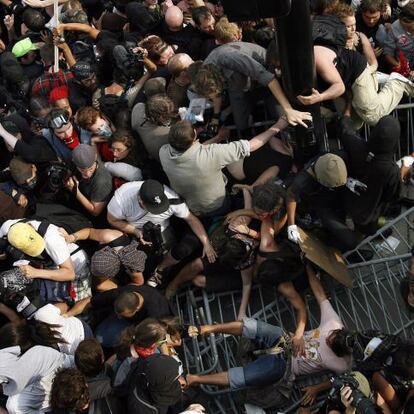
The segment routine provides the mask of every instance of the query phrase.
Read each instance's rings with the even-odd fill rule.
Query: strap
[[[168,199],[171,206],[172,205],[176,205],[183,204],[185,202],[184,199],[183,199],[179,197],[180,198],[176,198]]]
[[[34,215],[23,219],[18,222],[22,223],[26,223],[30,221],[40,221],[40,223],[39,227],[37,231],[41,237],[44,237],[45,233],[46,233],[48,228],[51,223],[47,220],[41,217]]]

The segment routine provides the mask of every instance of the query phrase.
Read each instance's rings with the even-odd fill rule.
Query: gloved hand
[[[302,241],[302,240],[298,229],[296,225],[291,225],[287,227],[288,238],[289,240],[295,243],[303,242]]]
[[[356,179],[349,177],[348,179],[347,177],[346,187],[351,191],[357,195],[360,195],[360,191],[364,191],[367,189],[367,185]]]

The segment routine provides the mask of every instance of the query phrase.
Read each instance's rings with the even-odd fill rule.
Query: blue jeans
[[[276,382],[283,377],[286,369],[286,362],[284,353],[275,355],[271,354],[262,355],[254,361],[249,363],[243,367],[230,368],[228,372],[230,388],[236,390],[250,386],[265,386]],[[249,318],[244,318],[244,323],[242,335],[254,341],[262,348],[269,348],[275,346],[282,335],[283,331],[280,327],[271,325],[261,321]]]

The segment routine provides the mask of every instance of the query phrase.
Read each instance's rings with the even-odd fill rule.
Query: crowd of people
[[[414,344],[390,333],[374,331],[349,332],[323,291],[324,272],[301,255],[302,229],[343,253],[352,251],[364,238],[375,234],[386,219],[400,214],[400,188],[413,182],[414,153],[395,161],[400,143],[400,120],[390,114],[401,101],[414,96],[414,3],[410,0],[310,0],[313,25],[326,30],[313,30],[315,87],[289,99],[282,86],[284,53],[278,48],[276,20],[270,19],[234,23],[227,18],[221,0],[60,0],[55,16],[53,0],[0,0],[0,341],[0,414],[66,413],[208,413],[208,398],[200,391],[199,384],[247,390],[246,401],[265,408],[287,404],[298,376],[313,378],[327,369],[334,379],[305,387],[300,410],[309,413],[321,393],[332,390],[320,413],[414,413]],[[183,340],[209,334],[242,336],[249,348],[238,368],[206,375],[188,371],[183,362]],[[218,325],[188,326],[178,318],[173,298],[185,288],[213,291],[241,290],[237,320]],[[246,316],[253,283],[261,284],[283,297],[296,313],[294,333]],[[320,144],[305,152],[297,129],[305,130],[318,143],[318,133],[311,120],[318,104],[330,137],[339,141],[341,149],[322,152]],[[308,313],[302,294],[310,289],[320,307],[320,327],[306,332]],[[414,258],[400,292],[409,313],[414,310]],[[348,261],[369,260],[374,252],[362,249],[348,256]],[[360,131],[363,124],[372,127],[366,140]]]

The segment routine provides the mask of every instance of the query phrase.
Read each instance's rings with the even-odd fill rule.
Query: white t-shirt
[[[80,342],[85,339],[83,324],[77,317],[71,317],[65,318],[61,316],[61,312],[59,308],[51,304],[47,304],[41,308],[34,314],[34,318],[39,321],[60,326],[56,329],[61,335],[61,337],[67,342],[64,344],[59,344],[60,351],[73,356]]]
[[[60,265],[66,261],[70,257],[70,253],[79,247],[76,245],[67,245],[65,239],[60,233],[58,227],[52,224],[50,224],[47,229],[44,236],[45,244],[45,249],[47,253],[56,265]],[[8,232],[10,227],[21,220],[8,220],[4,222],[0,229],[0,237],[6,236]],[[37,231],[41,223],[40,221],[35,220],[31,220],[26,222],[29,224]]]
[[[65,262],[69,258],[71,258],[75,274],[76,275],[74,287],[76,295],[76,301],[91,296],[91,286],[88,256],[84,250],[80,249],[78,245],[74,243],[67,244],[64,238],[61,234],[58,227],[53,224],[49,224],[44,236],[45,246],[45,250],[52,260],[58,266]],[[0,237],[6,236],[11,226],[22,220],[16,219],[18,220],[7,220],[0,228]],[[37,231],[41,223],[40,221],[34,220],[30,220],[26,222],[29,224]],[[71,253],[76,250],[78,251],[71,256]]]
[[[20,347],[16,346],[0,350],[0,380],[5,395],[9,396],[7,403],[7,409],[9,414],[32,414],[42,412],[46,412],[50,410],[49,401],[52,383],[56,372],[59,368],[67,368],[75,366],[73,357],[59,352],[51,347],[37,346],[33,347],[21,355]]]
[[[138,201],[138,194],[143,182],[143,181],[126,183],[116,190],[113,197],[108,205],[108,212],[117,219],[126,221],[139,229],[143,228],[144,224],[149,221],[155,224],[161,224],[161,231],[164,231],[169,225],[169,218],[173,215],[183,219],[187,218],[190,212],[186,203],[185,202],[178,204],[171,204],[168,210],[161,214],[155,215],[142,208]],[[179,198],[178,194],[166,186],[164,186],[165,195],[170,199],[177,199]]]
[[[326,343],[326,339],[333,330],[340,329],[344,327],[342,322],[339,316],[332,307],[329,301],[325,300],[320,306],[321,312],[321,322],[318,328],[304,333],[305,347],[305,356],[292,356],[292,370],[295,375],[304,375],[328,369],[337,373],[341,373],[351,368],[351,362],[350,358],[343,358],[337,357]]]

